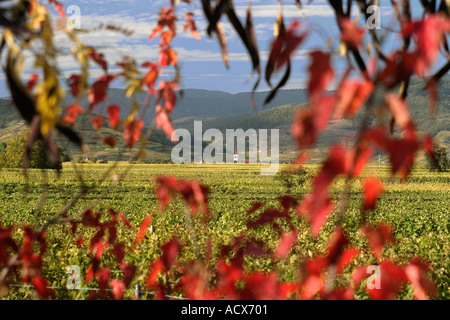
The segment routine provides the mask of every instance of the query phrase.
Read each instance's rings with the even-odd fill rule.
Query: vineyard
[[[142,284],[147,293],[142,298],[154,299],[157,290],[146,287],[151,263],[161,255],[161,247],[176,236],[183,245],[176,258],[180,264],[197,258],[205,259],[208,238],[212,246],[208,265],[214,269],[220,255],[220,245],[232,245],[234,238],[247,233],[264,244],[262,250],[275,251],[279,241],[279,235],[271,224],[250,229],[247,224],[262,212],[247,213],[255,202],[261,202],[268,208],[281,208],[276,196],[288,195],[299,201],[311,190],[311,177],[320,167],[306,164],[307,176],[290,175],[288,187],[285,172],[290,167],[281,165],[279,175],[261,176],[259,165],[145,165],[121,163],[110,172],[111,164],[78,164],[86,185],[92,189],[67,214],[75,215],[92,206],[93,212],[102,212],[102,219],[108,220],[110,207],[124,216],[131,226],[117,228],[117,241],[124,242],[126,249],[125,262],[136,266],[136,272],[131,285]],[[359,253],[337,279],[337,284],[347,285],[352,282],[351,275],[358,266],[376,263],[366,238],[360,231],[362,198],[360,180],[369,175],[376,175],[383,180],[384,192],[376,208],[367,215],[367,225],[376,225],[381,222],[391,224],[394,243],[385,244],[381,257],[402,266],[416,256],[429,263],[429,277],[436,285],[438,299],[450,299],[450,260],[448,255],[450,251],[450,192],[449,188],[450,173],[431,173],[417,166],[407,181],[391,177],[389,166],[368,166],[360,179],[354,179],[350,187],[348,209],[345,213],[342,225],[352,247],[359,249]],[[80,182],[72,164],[66,163],[59,178],[54,171],[28,170],[28,181],[20,170],[6,169],[1,170],[0,199],[0,226],[10,225],[39,227],[71,201],[80,190]],[[44,264],[43,273],[50,287],[62,288],[54,291],[56,299],[83,299],[89,296],[90,290],[65,290],[68,275],[66,271],[67,266],[78,265],[81,271],[81,288],[98,288],[99,284],[97,278],[85,283],[87,271],[92,262],[88,242],[97,230],[81,226],[72,234],[70,224],[57,224],[49,227],[46,234],[47,250],[43,256]],[[244,265],[246,271],[276,272],[281,281],[294,282],[299,280],[302,262],[324,252],[336,221],[335,214],[331,215],[317,238],[312,237],[308,222],[291,209],[289,214],[298,233],[290,255],[276,261],[256,252],[245,257]],[[209,220],[205,223],[201,214],[190,215],[188,206],[180,199],[173,201],[161,212],[155,193],[157,185],[155,178],[162,174],[188,180],[197,180],[210,189],[208,198]],[[3,299],[28,299],[35,294],[32,288],[17,286],[22,284],[19,275],[4,294]],[[182,274],[175,267],[167,276],[171,292],[166,293],[174,297],[184,297],[184,291],[176,288]],[[119,278],[123,275],[114,255],[105,251],[101,263],[109,266],[111,277]],[[146,217],[153,217],[140,243],[132,246],[140,225]],[[336,179],[330,189],[333,200],[338,201],[345,179]],[[399,294],[398,299],[410,299],[414,296],[411,286],[404,284]],[[363,284],[355,290],[355,299],[367,299],[368,295]],[[113,177],[100,185],[96,185],[98,178],[106,173]],[[126,173],[118,184],[114,184],[114,177]],[[284,219],[277,219],[280,228],[287,228]],[[19,243],[23,234],[21,229],[14,235]],[[133,292],[126,291],[124,297],[133,298]]]
[[[103,2],[83,1],[73,5],[57,0],[1,1],[0,10],[2,84],[4,98],[0,102],[0,298],[6,300],[120,300],[124,299],[253,300],[342,300],[449,299],[450,205],[448,143],[448,73],[450,69],[450,1],[388,1],[356,0],[248,2],[241,0],[123,1]],[[248,127],[275,128],[269,147],[241,129],[226,138],[226,153],[244,160],[245,144],[257,145],[261,164],[270,150],[272,165],[283,163],[277,174],[266,176],[259,165],[204,165],[200,163],[222,163],[222,159],[207,160],[224,152],[223,130]],[[196,165],[187,165],[193,144]],[[174,160],[182,142],[183,162]],[[204,119],[208,134],[195,125]],[[187,129],[194,123],[194,138]],[[210,140],[202,155],[199,150]]]

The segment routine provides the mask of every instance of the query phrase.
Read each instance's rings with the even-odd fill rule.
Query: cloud
[[[131,36],[125,36],[118,32],[102,30],[79,34],[80,40],[85,44],[96,48],[105,55],[111,72],[120,70],[114,65],[126,55],[134,57],[139,65],[145,61],[156,61],[159,57],[158,39],[148,42],[148,36],[156,25],[160,8],[168,5],[168,0],[141,1],[137,0],[99,0],[95,1],[81,0],[61,0],[66,6],[78,4],[81,8],[81,28],[91,29],[103,25],[111,24],[135,31]],[[209,39],[206,34],[207,23],[198,1],[193,5],[180,4],[177,8],[179,20],[177,24],[177,36],[173,44],[178,54],[179,62],[185,71],[185,78],[212,79],[224,77],[219,73],[225,70],[222,61],[222,57],[216,38]],[[299,64],[306,62],[312,47],[323,46],[329,38],[337,36],[337,29],[333,11],[326,0],[314,0],[313,4],[304,5],[302,10],[293,5],[294,1],[284,1],[282,9],[287,25],[294,17],[306,21],[301,27],[312,28],[316,30],[302,46],[302,50],[297,50],[292,58]],[[273,36],[273,24],[281,7],[276,1],[252,0],[251,5],[262,65],[265,65],[270,49],[270,42]],[[221,22],[224,29],[229,47],[229,57],[231,64],[231,71],[234,76],[247,77],[250,70],[250,59],[238,36],[227,19],[223,17]],[[70,49],[73,44],[62,32],[57,32],[55,40],[56,46],[69,53],[57,58],[64,78],[78,71],[79,65],[70,53]],[[195,41],[189,32],[183,32],[184,16],[188,10],[194,12],[194,18],[202,37],[201,41]],[[234,5],[241,20],[244,24],[249,0],[234,0]],[[305,73],[291,77],[290,86],[302,86]],[[102,70],[91,60],[91,76],[97,77],[103,74]],[[393,14],[389,6],[382,6],[381,15]],[[353,5],[352,18],[360,16],[358,5]],[[26,71],[31,70],[33,59],[26,59]],[[170,68],[165,70],[165,76],[171,76]],[[242,68],[243,63],[247,63],[249,68]],[[321,37],[317,36],[320,32],[324,33]],[[224,83],[225,87],[233,85]],[[147,72],[144,67],[141,72]],[[191,76],[186,72],[192,72]]]

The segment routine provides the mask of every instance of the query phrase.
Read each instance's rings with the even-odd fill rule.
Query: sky
[[[232,93],[251,91],[256,75],[251,78],[251,63],[244,47],[224,16],[221,21],[225,30],[230,54],[230,69],[225,68],[216,37],[208,38],[205,31],[207,24],[203,17],[199,1],[194,0],[192,5],[181,3],[177,8],[179,20],[177,27],[177,36],[172,45],[177,51],[183,79],[181,85],[185,90],[190,88],[225,91]],[[128,37],[116,32],[102,30],[80,35],[81,41],[104,53],[110,63],[110,72],[114,72],[114,64],[122,59],[123,55],[133,56],[139,63],[156,60],[158,56],[158,38],[150,42],[148,37],[156,24],[160,7],[168,5],[169,0],[98,0],[94,1],[82,0],[61,0],[66,9],[73,5],[78,6],[81,14],[80,21],[82,29],[91,29],[101,24],[113,24],[135,31]],[[246,8],[251,3],[257,39],[263,66],[265,65],[273,36],[273,28],[278,12],[282,11],[287,26],[294,19],[301,21],[301,30],[311,30],[308,38],[292,57],[292,74],[286,88],[304,88],[308,77],[308,56],[312,49],[326,49],[336,52],[339,44],[337,28],[333,12],[326,0],[315,0],[310,4],[304,5],[302,11],[294,5],[294,0],[284,1],[282,6],[277,0],[234,0],[236,11],[245,24]],[[187,11],[194,12],[194,19],[201,34],[201,40],[195,40],[189,32],[183,32],[184,16]],[[58,59],[63,78],[77,72],[77,64],[71,55],[66,55]],[[389,1],[381,0],[381,25],[399,29],[392,21],[393,13]],[[338,77],[345,67],[345,58],[335,54],[333,60]],[[63,49],[68,49],[70,43],[62,33],[56,33],[56,44]],[[385,46],[391,46],[399,42],[399,34],[388,32],[389,36]],[[0,74],[0,96],[8,96],[4,81],[4,74]],[[33,71],[31,58],[25,64],[25,77]],[[100,76],[103,70],[92,64],[92,77]],[[357,6],[353,5],[352,19],[360,16]],[[418,0],[413,2],[413,15],[418,16]],[[169,78],[173,75],[170,67],[162,77]],[[258,89],[262,90],[270,89],[263,82]],[[327,49],[326,43],[331,38],[335,39]],[[116,82],[111,86],[120,88],[121,82]],[[386,33],[385,29],[376,32]],[[67,12],[69,18],[73,12]]]

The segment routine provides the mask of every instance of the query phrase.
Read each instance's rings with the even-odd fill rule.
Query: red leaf
[[[325,90],[329,83],[332,81],[334,74],[333,68],[331,67],[330,62],[331,54],[322,51],[316,50],[318,51],[313,51],[310,55],[312,62],[308,69],[310,76],[308,84],[309,93],[310,97],[313,97]]]
[[[159,16],[157,23],[157,25],[150,36],[149,37],[150,42],[158,32],[159,33],[166,25],[172,33],[175,34],[176,29],[176,25],[175,24],[177,20],[177,18],[175,15],[175,10],[172,8],[168,8],[164,7],[160,9]]]
[[[336,94],[338,99],[336,105],[336,111],[334,119],[341,120],[346,114],[350,117],[354,117],[359,110],[364,104],[368,99],[372,93],[374,89],[374,85],[371,81],[367,81],[345,80],[340,85],[338,89]]]
[[[108,137],[103,137],[102,139],[103,143],[104,143],[108,145],[113,148],[115,146],[116,142],[116,141],[115,137],[111,136],[106,136]]]
[[[84,212],[81,222],[86,226],[99,227],[100,225],[99,218],[100,220],[100,214],[94,214],[94,212],[93,211],[89,209]]]
[[[76,104],[73,104],[68,107],[67,106],[66,112],[72,115],[76,115],[80,114],[84,112],[84,110],[80,105]]]
[[[290,56],[303,41],[309,33],[305,32],[297,36],[295,33],[300,24],[300,21],[293,21],[287,31],[285,30],[283,21],[281,15],[279,15],[277,23],[278,23],[279,33],[276,39],[272,43],[270,52],[266,68],[266,73],[265,78],[269,85],[271,85],[270,79],[273,72],[279,70],[283,66],[290,60]]]
[[[150,69],[149,70],[145,76],[142,83],[146,85],[149,89],[153,88],[154,85],[159,75],[159,69],[157,64],[150,62],[146,62],[142,64],[142,67],[147,67]]]
[[[348,47],[352,49],[356,49],[363,44],[363,37],[366,31],[362,28],[358,28],[356,24],[352,22],[349,18],[343,18],[340,20],[341,32],[341,39]]]
[[[84,238],[82,237],[77,237],[76,240],[75,240],[78,246],[82,246],[84,243]]]
[[[229,67],[229,56],[227,43],[226,36],[224,29],[220,23],[219,21],[216,26],[217,33],[216,31],[216,33],[217,39],[219,43],[222,55],[222,59],[226,68],[228,69]]]
[[[192,35],[198,40],[202,39],[196,27],[195,22],[193,19],[193,14],[192,12],[188,12],[185,16],[186,24],[184,27],[184,31],[186,31],[188,29],[189,29]]]
[[[327,257],[328,264],[336,264],[338,260],[341,256],[344,251],[345,247],[348,243],[348,240],[344,233],[343,229],[341,228],[337,228],[332,235],[327,245]]]
[[[395,121],[401,129],[405,130],[413,127],[409,114],[409,109],[408,105],[405,101],[394,94],[388,94],[385,98],[387,104]]]
[[[107,92],[110,82],[114,80],[116,76],[110,75],[106,75],[108,76],[103,76],[97,79],[88,90],[88,100],[90,104],[89,107],[89,113],[91,113],[95,106],[106,99],[107,97]]]
[[[146,216],[142,221],[137,235],[133,243],[132,248],[135,248],[143,239],[147,231],[147,230],[151,223],[153,218],[151,217],[153,216]]]
[[[336,270],[338,274],[342,273],[346,266],[359,254],[360,250],[356,248],[348,248],[341,254],[337,262],[336,266]]]
[[[98,230],[96,234],[91,238],[90,245],[89,249],[91,253],[94,253],[94,249],[96,251],[95,253],[95,257],[99,259],[102,255],[105,247],[105,245],[102,241],[105,234],[105,232],[103,228],[99,230]]]
[[[153,30],[149,37],[149,41],[153,40],[153,39],[156,35],[158,33],[163,29],[163,26],[161,25],[157,25]]]
[[[289,196],[280,196],[277,198],[284,210],[284,212],[288,213],[290,208],[296,209],[295,208],[297,207],[298,203],[293,197]]]
[[[426,73],[435,62],[442,42],[446,32],[450,32],[450,20],[445,16],[438,14],[432,14],[425,16],[421,21],[411,21],[406,24],[403,29],[402,32],[403,37],[412,36],[415,40],[417,45],[414,53],[417,58],[416,62],[413,66],[417,75],[422,76]]]
[[[164,105],[166,110],[170,113],[172,112],[176,104],[176,95],[175,91],[179,89],[178,84],[174,81],[161,81],[159,84],[159,94],[162,99],[164,99]]]
[[[70,87],[72,96],[75,97],[77,96],[80,91],[80,84],[81,76],[76,74],[74,74],[70,76],[68,80],[68,84]]]
[[[164,265],[161,259],[159,259],[152,263],[149,272],[147,279],[147,286],[151,288],[157,287],[157,280],[159,275],[164,269]]]
[[[280,295],[278,289],[278,285],[277,281],[276,274],[272,272],[267,274],[260,272],[255,272],[246,276],[244,280],[245,284],[245,287],[241,294],[240,299],[247,300],[269,300],[280,299]]]
[[[329,262],[328,258],[322,255],[317,255],[314,259],[305,261],[306,269],[307,273],[311,275],[319,275],[329,266]]]
[[[244,251],[246,255],[262,256],[266,256],[270,255],[270,252],[266,249],[265,248],[263,243],[259,241],[252,241],[252,242],[248,244],[244,247]]]
[[[331,149],[328,157],[320,171],[315,177],[313,181],[313,188],[312,192],[305,196],[302,203],[297,208],[297,213],[300,215],[306,215],[311,225],[311,231],[314,237],[318,236],[320,229],[332,211],[332,203],[328,193],[328,188],[337,175],[346,173],[348,169],[347,167],[346,150],[340,145],[334,145]]]
[[[330,294],[329,293],[328,300],[354,300],[354,293],[352,289],[348,288],[336,288]]]
[[[108,119],[109,123],[112,128],[116,129],[120,121],[120,109],[118,106],[114,105],[110,105],[106,110],[106,111],[108,115]]]
[[[303,285],[303,289],[301,293],[302,299],[307,300],[312,299],[315,295],[317,293],[322,289],[323,285],[323,281],[321,277],[318,275],[314,274],[309,276],[308,277],[304,282]]]
[[[398,51],[393,53],[391,57],[387,61],[385,69],[378,75],[377,81],[384,83],[387,89],[391,89],[398,85],[401,82],[406,80],[410,78],[414,72],[414,67],[416,63],[417,59],[417,54],[404,51]]]
[[[86,274],[86,284],[90,282],[89,281],[93,278],[94,274],[93,266],[91,266],[87,269]]]
[[[296,141],[299,148],[309,147],[315,143],[318,135],[323,129],[325,129],[330,119],[335,106],[336,101],[334,97],[330,96],[322,96],[318,97],[315,97],[310,101],[311,105],[309,109],[299,109],[296,114],[296,119],[291,128],[291,132]]]
[[[140,132],[144,127],[144,125],[141,120],[137,119],[133,119],[133,120],[128,122],[125,127],[124,134],[124,138],[129,149],[130,148],[131,149],[136,143],[140,136],[141,132]]]
[[[309,194],[303,199],[303,203],[298,207],[297,211],[300,216],[306,214],[309,222],[311,226],[311,232],[314,237],[317,237],[322,226],[326,221],[328,217],[332,211],[332,204],[331,200],[327,197],[319,199],[315,199],[315,197],[313,194]]]
[[[379,258],[385,243],[389,242],[391,243],[395,242],[392,236],[392,230],[390,226],[386,224],[378,224],[377,228],[367,227],[362,227],[361,229],[363,233],[367,236],[370,246],[374,253],[375,257]]]
[[[120,269],[122,270],[123,274],[123,281],[126,287],[128,287],[130,284],[136,272],[136,266],[132,265],[134,264],[126,263],[122,262],[121,264],[120,262]]]
[[[178,61],[178,57],[176,52],[170,47],[166,47],[166,48],[160,50],[159,52],[160,56],[159,63],[161,67],[166,67],[169,65],[171,65],[176,66]]]
[[[291,283],[283,282],[279,284],[279,288],[281,299],[287,300],[288,299],[296,293],[298,293],[300,290],[300,286],[296,283]]]
[[[291,128],[291,132],[297,143],[299,149],[313,145],[315,142],[318,134],[318,130],[315,123],[314,114],[312,110],[305,110],[299,109],[296,114],[296,119]]]
[[[49,0],[49,3],[53,4],[54,9],[56,10],[61,18],[64,19],[66,18],[64,5],[61,3],[55,0]]]
[[[164,211],[166,206],[171,200],[172,195],[177,189],[178,180],[174,177],[170,176],[168,177],[160,177],[156,178],[156,181],[158,185],[156,189],[156,195],[157,199],[159,202],[161,211]]]
[[[44,299],[46,299],[53,294],[51,290],[47,289],[47,284],[48,286],[46,279],[42,276],[40,275],[32,279],[32,284],[40,296]]]
[[[347,152],[347,177],[355,177],[359,176],[362,172],[365,166],[370,160],[373,154],[373,149],[365,146],[359,146],[359,148],[351,150]]]
[[[179,181],[177,186],[177,190],[181,195],[184,200],[190,208],[192,215],[200,211],[205,215],[209,215],[209,212],[207,204],[207,195],[209,191],[209,188],[200,184],[196,181],[191,182],[183,181]]]
[[[78,116],[78,114],[82,113],[85,111],[77,104],[73,104],[66,108],[66,112],[69,114],[62,117],[62,120],[70,124],[74,124],[75,123]]]
[[[106,289],[110,275],[110,269],[108,268],[103,268],[96,273],[96,275],[98,279],[98,286],[100,290],[102,290]]]
[[[119,243],[115,245],[111,251],[115,256],[117,258],[118,262],[122,262],[125,256],[125,252],[124,249],[125,247],[123,243]]]
[[[156,108],[156,113],[157,111],[156,118],[156,126],[157,128],[161,128],[165,132],[170,140],[174,131],[174,128],[171,121],[165,108],[164,109],[161,105],[157,105]]]
[[[119,216],[119,218],[125,226],[126,226],[130,229],[132,229],[132,226],[131,225],[125,217],[123,213],[119,213],[118,218]]]
[[[403,139],[399,139],[387,137],[387,130],[383,127],[377,127],[365,131],[363,135],[363,139],[372,142],[377,147],[389,153],[392,173],[402,172],[405,179],[408,176],[414,162],[415,155],[419,148],[419,145],[414,135]]]
[[[190,267],[180,280],[182,287],[183,285],[184,292],[185,297],[192,300],[215,300],[219,299],[218,289],[209,290],[208,285],[208,280],[206,279],[207,271],[205,267],[198,264],[194,264],[191,268]]]
[[[282,238],[281,236],[280,242],[275,252],[275,257],[279,258],[277,259],[282,259],[286,257],[293,247],[297,241],[298,233],[294,231],[290,232],[287,232],[283,233]]]
[[[39,75],[34,73],[33,72],[30,76],[30,78],[27,83],[27,89],[30,93],[32,91],[36,83],[39,78]]]
[[[218,274],[220,278],[219,283],[219,287],[220,291],[224,293],[228,300],[229,299],[237,298],[235,295],[235,285],[237,281],[241,279],[243,275],[243,271],[241,267],[237,266],[236,264],[228,265],[223,261],[219,260],[216,264]]]
[[[174,177],[158,177],[156,181],[158,185],[156,191],[157,198],[160,204],[160,209],[163,211],[166,205],[170,202],[172,197],[175,193],[179,193],[190,208],[192,215],[200,211],[207,215],[210,213],[207,206],[207,194],[209,189],[195,181],[191,182],[185,181],[179,181]]]
[[[398,293],[401,288],[403,283],[407,281],[406,275],[401,267],[395,265],[389,261],[383,261],[379,263],[380,271],[380,288],[368,288],[368,292],[371,299],[378,300],[393,300],[397,297]]]
[[[161,249],[162,249],[163,254],[162,252],[161,260],[163,261],[165,269],[169,270],[174,263],[179,250],[179,243],[177,239],[173,237],[173,239],[163,245]]]
[[[252,205],[252,206],[247,212],[248,215],[252,214],[258,210],[263,206],[263,203],[259,202],[254,202]]]
[[[301,44],[308,34],[307,32],[301,34],[297,36],[295,33],[297,29],[300,25],[299,21],[293,20],[286,32],[281,32],[280,35],[282,43],[282,48],[280,53],[277,58],[276,69],[280,69],[284,65],[286,64],[292,54],[297,48]]]
[[[97,51],[91,47],[87,48],[89,49],[88,56],[98,64],[100,65],[105,72],[107,72],[108,66],[103,54]]]
[[[375,208],[376,202],[378,198],[383,191],[383,187],[382,182],[377,178],[373,177],[369,177],[364,180],[364,202],[363,209],[366,210],[371,210]]]
[[[367,267],[359,266],[353,272],[351,277],[352,281],[354,287],[356,287],[360,284],[362,280],[368,277],[371,274],[367,273]]]
[[[261,214],[257,220],[247,222],[247,227],[251,228],[255,228],[263,224],[269,223],[273,223],[275,218],[284,218],[288,220],[290,220],[291,219],[288,213],[280,211],[276,209],[268,209]]]
[[[121,281],[116,279],[113,279],[110,283],[111,288],[112,286],[112,291],[114,300],[122,300],[123,298],[124,291],[126,290],[125,284]]]
[[[428,268],[427,264],[423,262],[418,259],[413,259],[410,264],[404,267],[405,273],[408,280],[413,286],[414,294],[414,298],[420,300],[428,300],[429,295],[436,295],[437,293],[434,283],[429,280],[427,276]]]
[[[95,130],[98,130],[102,127],[104,120],[102,116],[93,116],[89,121],[92,125]]]

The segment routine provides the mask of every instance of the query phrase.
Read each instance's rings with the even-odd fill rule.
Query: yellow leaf
[[[129,114],[128,114],[125,122],[128,122],[133,120],[136,116],[140,108],[140,106],[137,100],[134,100],[131,107]]]
[[[372,49],[372,43],[369,43],[367,49],[368,56],[369,55],[371,55]]]
[[[18,55],[20,54],[20,50],[18,46],[15,43],[13,34],[10,29],[5,29],[3,33],[3,37],[8,46],[11,50],[13,54],[17,56]]]
[[[278,22],[274,22],[274,29],[273,36],[276,37],[278,36],[279,32],[279,26]]]
[[[126,97],[129,98],[132,96],[135,90],[134,86],[131,86],[131,85],[127,88],[126,93]]]
[[[45,6],[41,5],[42,4],[37,4],[37,6],[35,10],[33,10],[28,23],[27,27],[30,29],[35,30],[40,28],[41,27],[41,23],[46,20],[47,12],[48,12]]]
[[[347,51],[347,47],[346,47],[345,43],[341,42],[338,49],[339,49],[340,55],[341,57],[346,55]]]
[[[65,91],[59,85],[56,73],[52,68],[45,64],[44,69],[44,81],[40,83],[36,86],[37,101],[36,110],[40,115],[41,121],[41,131],[42,135],[47,136],[51,130],[57,123],[60,111],[59,105],[61,100],[65,95]]]
[[[16,65],[17,66],[16,69],[18,73],[22,73],[24,70],[24,57],[23,55],[19,55],[18,58]]]

